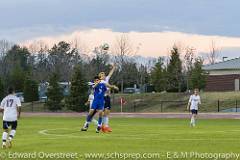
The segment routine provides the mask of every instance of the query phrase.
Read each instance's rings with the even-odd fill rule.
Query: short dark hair
[[[12,86],[11,85],[8,89],[8,94],[13,94],[15,91],[14,87]]]
[[[99,79],[100,79],[99,76],[95,76],[94,79],[94,80]]]

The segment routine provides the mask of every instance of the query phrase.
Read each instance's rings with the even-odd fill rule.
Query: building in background
[[[206,86],[205,90],[208,91],[239,91],[240,89],[240,57],[238,58],[237,58],[221,62],[209,65],[205,65],[203,68],[208,74]]]

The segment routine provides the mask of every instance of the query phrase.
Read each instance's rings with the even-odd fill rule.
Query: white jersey
[[[101,80],[101,83],[108,84],[109,83],[110,77],[108,76],[103,80]]]
[[[103,80],[100,81],[102,82],[100,83],[109,84],[110,77],[108,76]],[[111,89],[107,87],[108,92],[109,90]],[[107,93],[106,91],[105,95],[106,97]]]
[[[190,109],[191,110],[198,110],[198,106],[201,104],[201,100],[199,95],[197,95],[197,96],[193,94],[193,95],[190,96],[189,103],[191,104]]]
[[[90,94],[88,98],[88,100],[90,103],[90,107],[91,109],[92,105],[94,99],[94,95],[92,94]]]
[[[2,101],[0,107],[2,109],[4,109],[3,116],[3,120],[5,121],[9,121],[9,122],[13,121],[17,121],[17,114],[18,116],[17,108],[20,107],[21,107],[21,103],[19,98],[17,96],[13,95],[9,95],[5,97]]]

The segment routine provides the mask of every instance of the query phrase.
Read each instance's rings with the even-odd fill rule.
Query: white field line
[[[240,141],[238,138],[229,138],[225,139],[221,138],[213,139],[209,138],[203,139],[205,138],[175,138],[171,139],[161,138],[147,138],[139,137],[139,134],[125,136],[111,134],[111,136],[110,138],[110,134],[105,134],[107,136],[103,136],[97,135],[96,136],[90,135],[85,136],[87,135],[82,136],[82,134],[78,136],[78,135],[67,134],[63,134],[47,133],[50,131],[65,130],[69,130],[66,128],[55,128],[57,129],[40,130],[38,133],[42,135],[49,136],[55,136],[57,140],[57,137],[77,138],[83,139],[98,138],[103,139],[101,138],[108,139],[122,139],[129,140],[133,139],[138,140],[144,140],[148,139],[160,141]],[[228,133],[232,131],[233,132],[240,132],[240,130],[230,130],[228,131],[222,131],[210,132],[212,133],[220,133],[218,132]],[[161,133],[157,134],[149,134],[147,135],[157,136],[161,136]],[[199,132],[199,134],[208,134],[209,132]],[[104,135],[103,134],[99,133],[102,135]],[[80,130],[79,133],[81,132]],[[50,137],[49,139],[51,139]]]

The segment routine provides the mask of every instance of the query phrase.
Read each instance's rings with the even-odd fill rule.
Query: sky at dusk
[[[38,40],[42,40],[51,45],[61,40],[71,41],[73,39],[77,39],[90,49],[99,44],[106,42],[113,45],[117,37],[124,33],[127,34],[133,46],[139,48],[138,54],[145,56],[151,56],[156,57],[168,54],[169,50],[174,43],[180,44],[183,48],[189,46],[195,48],[197,53],[202,53],[209,52],[211,42],[214,41],[222,56],[235,57],[240,57],[240,23],[238,22],[240,18],[240,1],[236,0],[162,0],[84,0],[0,0],[0,16],[1,20],[0,27],[0,39],[5,39],[26,45]]]

